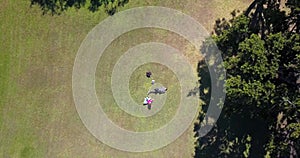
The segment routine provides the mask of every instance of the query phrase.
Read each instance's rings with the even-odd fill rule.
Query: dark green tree
[[[227,71],[226,88],[226,98],[224,112],[228,118],[233,114],[246,112],[250,114],[251,118],[261,118],[267,122],[270,135],[266,144],[264,144],[265,150],[264,157],[286,157],[295,158],[300,156],[300,146],[299,142],[300,128],[300,61],[299,8],[299,4],[297,0],[288,0],[285,4],[281,4],[279,0],[255,0],[242,15],[236,16],[235,10],[232,14],[233,18],[228,21],[224,19],[216,21],[214,40],[223,54],[224,65]],[[284,5],[290,9],[290,12],[285,12],[280,9]],[[249,155],[256,158],[256,155]]]
[[[43,10],[43,14],[50,13],[53,15],[55,14],[59,14],[71,7],[75,7],[76,9],[80,9],[80,8],[85,6],[87,2],[87,0],[31,0],[31,5],[39,5],[42,10]],[[89,0],[88,3],[89,4],[88,9],[93,12],[97,11],[100,8],[98,7],[104,6],[106,14],[112,15],[117,11],[118,7],[124,6],[125,4],[129,2],[129,0]]]

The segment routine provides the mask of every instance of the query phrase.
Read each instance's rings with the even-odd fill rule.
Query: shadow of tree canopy
[[[200,85],[198,89],[198,93],[194,90],[190,90],[192,94],[199,94],[200,99],[205,102],[203,106],[202,105],[202,110],[198,116],[198,122],[194,124],[194,129],[195,135],[198,139],[195,145],[195,158],[206,158],[225,157],[223,158],[241,157],[245,154],[251,157],[263,157],[265,153],[264,152],[264,145],[267,143],[269,134],[268,130],[268,126],[266,122],[259,117],[255,117],[249,113],[249,109],[244,109],[240,111],[229,111],[233,109],[225,106],[219,118],[216,123],[208,134],[200,138],[198,131],[200,130],[201,124],[204,120],[211,98],[211,79],[208,67],[204,60],[203,60],[198,63],[198,73],[199,81]]]
[[[51,15],[58,15],[65,11],[69,8],[73,7],[77,9],[79,9],[83,7],[87,4],[88,4],[88,8],[91,12],[95,12],[98,11],[101,6],[103,6],[105,10],[105,11],[108,15],[112,15],[116,13],[118,9],[118,7],[122,7],[130,1],[128,0],[89,0],[87,3],[87,0],[31,0],[31,6],[34,5],[38,5],[41,9],[43,12],[43,14],[51,13]]]
[[[220,116],[215,127],[205,136],[198,139],[197,146],[195,149],[195,158],[209,158],[222,157],[226,158],[239,157],[243,157],[244,153],[248,152],[247,155],[251,157],[263,157],[265,153],[264,152],[264,144],[266,144],[268,140],[268,127],[265,121],[258,118],[251,118],[247,112],[238,114],[232,113],[229,118],[224,111]],[[250,138],[250,141],[245,139]],[[249,146],[247,150],[247,145],[251,145]]]

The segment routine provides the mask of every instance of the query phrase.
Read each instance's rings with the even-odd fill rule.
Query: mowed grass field
[[[90,134],[81,121],[76,111],[72,94],[72,73],[74,60],[79,46],[90,30],[108,16],[102,10],[93,14],[84,8],[79,10],[71,9],[58,16],[42,15],[42,11],[36,6],[30,7],[30,0],[0,0],[0,128],[0,157],[114,157],[118,158],[123,157],[192,157],[194,152],[193,125],[180,137],[171,144],[159,150],[142,153],[132,153],[116,150],[102,143]],[[135,131],[147,131],[159,128],[170,120],[176,111],[179,102],[176,98],[180,97],[178,81],[172,71],[162,65],[151,63],[143,65],[134,71],[130,80],[130,92],[137,103],[141,102],[147,88],[148,81],[144,75],[145,71],[150,69],[154,74],[156,81],[170,88],[167,97],[167,102],[159,113],[149,118],[136,118],[119,109],[113,99],[109,85],[112,68],[120,56],[130,48],[141,43],[150,42],[162,42],[181,50],[195,67],[201,57],[188,41],[177,35],[166,31],[155,29],[138,29],[120,36],[107,48],[99,62],[96,75],[96,85],[98,98],[103,101],[103,109],[111,120],[123,128]],[[192,16],[206,27],[207,31],[212,31],[214,20],[218,18],[228,17],[233,9],[243,10],[248,5],[250,1],[232,0],[201,0],[197,1],[193,0],[168,0],[164,1],[156,0],[147,0],[143,1],[131,0],[122,10],[139,6],[153,5],[169,7],[180,10]]]

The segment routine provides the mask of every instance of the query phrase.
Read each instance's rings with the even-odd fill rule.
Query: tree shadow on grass
[[[224,107],[222,112],[216,124],[208,134],[202,137],[199,137],[200,123],[208,121],[204,120],[207,109],[210,102],[211,96],[210,90],[211,86],[211,80],[209,70],[207,66],[203,60],[198,63],[198,73],[200,85],[199,89],[199,98],[206,103],[202,106],[202,110],[197,118],[199,122],[194,124],[194,130],[196,133],[195,135],[198,139],[196,143],[195,154],[194,158],[198,158],[233,157],[242,157],[247,147],[246,144],[252,144],[249,151],[250,157],[263,157],[264,153],[264,146],[267,142],[269,133],[268,132],[268,127],[264,120],[251,116],[249,109],[245,109],[238,113],[232,112],[230,111],[230,107]],[[191,91],[196,93],[196,90]],[[249,137],[251,140],[249,141]]]
[[[37,5],[40,7],[44,14],[50,13],[52,15],[58,15],[70,8],[75,7],[73,8],[79,9],[83,7],[87,4],[87,0],[31,0],[31,6],[33,5]],[[103,6],[107,14],[112,16],[116,13],[119,7],[122,7],[130,1],[128,0],[89,0],[89,5],[88,7],[89,11],[94,12],[98,11],[101,6]]]
[[[208,133],[204,136],[199,133],[200,129],[205,127],[203,123],[207,124],[209,120],[204,120],[208,109],[208,106],[213,99],[219,99],[217,98],[212,98],[211,93],[211,79],[208,67],[204,60],[198,63],[198,74],[200,86],[198,89],[199,91],[199,97],[204,103],[198,117],[198,122],[194,124],[195,137],[197,137],[197,141],[195,145],[195,158],[199,158],[232,157],[240,157],[247,156],[256,158],[257,157],[262,157],[265,155],[264,150],[264,145],[267,144],[269,135],[268,126],[265,120],[261,119],[258,114],[253,114],[253,106],[242,106],[242,110],[235,110],[230,108],[230,103],[225,100],[223,110],[216,123]],[[222,21],[219,20],[215,26],[216,33],[219,34],[223,31],[229,28],[229,22],[223,19]],[[209,45],[203,44],[201,51],[208,59],[213,47],[208,43]],[[196,90],[195,87],[188,95],[194,95]],[[215,72],[220,72],[220,70],[216,67]],[[235,12],[232,13],[233,19],[235,16]]]
[[[204,158],[227,157],[243,157],[244,153],[246,150],[246,143],[251,145],[249,152],[249,157],[263,157],[265,153],[264,152],[264,144],[266,144],[268,140],[268,132],[267,124],[263,120],[256,118],[251,118],[246,111],[244,114],[233,114],[228,118],[223,112],[217,122],[217,125],[206,135],[198,139],[197,146],[195,150],[195,158]],[[249,135],[251,139],[247,143],[246,139]]]
[[[220,87],[224,82],[225,76],[222,77],[223,70],[221,69],[222,65],[217,52],[214,57],[213,52],[217,51],[214,44],[208,40],[202,45],[201,52],[206,56],[207,62],[214,58],[214,64],[208,65],[204,60],[199,62],[198,65],[199,89],[199,97],[204,103],[198,117],[198,122],[194,124],[194,128],[195,136],[197,139],[195,150],[195,158],[199,158],[232,157],[241,157],[249,155],[249,157],[264,157],[264,146],[267,142],[269,133],[268,132],[268,126],[264,120],[259,117],[251,115],[250,109],[246,106],[242,106],[242,109],[237,112],[232,109],[229,103],[225,101],[220,117],[216,120],[211,121],[207,120],[206,113],[210,104],[210,102],[214,104],[220,99],[222,95],[211,94],[212,90],[212,87],[216,88],[216,86],[212,84],[212,80],[210,70],[217,74],[212,76],[217,79],[213,83],[216,84]],[[198,94],[195,93],[196,87],[188,95]],[[212,123],[213,121],[216,121],[216,124]],[[207,128],[206,132],[203,128]],[[224,28],[224,25],[220,26]],[[206,124],[208,124],[208,129]]]

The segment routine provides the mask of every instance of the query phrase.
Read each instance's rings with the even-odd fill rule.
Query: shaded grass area
[[[267,131],[267,127],[266,123],[262,120],[258,118],[251,118],[246,112],[241,114],[232,114],[230,117],[226,116],[222,113],[217,123],[217,126],[213,128],[211,132],[207,135],[199,139],[199,146],[196,150],[196,158],[200,158],[229,157],[242,157],[243,153],[246,149],[246,145],[245,140],[249,134],[251,137],[251,141],[248,142],[251,144],[250,152],[249,150],[250,157],[264,157],[264,148],[263,144],[265,144],[269,135]]]

